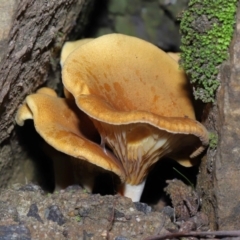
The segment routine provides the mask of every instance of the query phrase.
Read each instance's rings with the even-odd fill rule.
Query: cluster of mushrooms
[[[119,176],[123,195],[129,197],[134,201],[139,201],[142,193],[147,176],[152,166],[160,159],[167,156],[174,159],[184,166],[193,166],[195,158],[207,147],[209,140],[208,133],[204,126],[196,120],[193,106],[191,93],[185,73],[179,66],[175,56],[164,52],[152,44],[138,38],[119,34],[109,34],[93,39],[87,39],[65,43],[61,56],[62,76],[65,98],[60,98],[52,88],[41,88],[35,93],[28,96],[18,110],[16,117],[17,124],[22,126],[27,119],[33,119],[36,130],[47,143],[56,149],[76,159],[83,160],[114,173]],[[101,143],[97,143],[92,139],[97,130],[101,137]]]

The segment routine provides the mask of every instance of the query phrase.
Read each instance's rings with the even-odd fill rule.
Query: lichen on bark
[[[181,56],[182,60],[181,64],[182,66],[190,77],[190,81],[194,86],[194,95],[195,99],[199,99],[206,103],[209,102],[214,102],[216,91],[219,85],[219,81],[217,80],[218,68],[221,63],[226,59],[228,55],[227,51],[233,34],[235,19],[235,15],[237,7],[237,0],[190,0],[188,9],[183,14],[180,27],[182,35],[182,43],[181,48],[182,52]]]
[[[184,14],[183,20],[188,16],[187,25],[182,26],[183,38],[186,42],[183,41],[183,64],[191,78],[192,83],[195,85],[195,96],[205,102],[215,102],[212,104],[207,104],[202,115],[203,121],[208,130],[212,132],[212,143],[200,165],[197,183],[197,190],[201,197],[202,203],[201,210],[207,214],[209,219],[211,229],[228,230],[240,229],[240,206],[239,202],[240,196],[239,188],[240,176],[239,166],[240,138],[239,117],[240,91],[239,86],[240,72],[239,67],[240,45],[240,14],[239,1],[226,1],[222,0],[214,1],[201,1],[192,0],[190,3],[190,12]],[[235,14],[237,2],[238,6],[236,17],[236,25],[234,26],[235,18]],[[215,98],[215,92],[218,87],[218,90]],[[213,10],[207,9],[214,6]],[[210,11],[210,17],[206,15]],[[197,7],[198,9],[194,14]]]

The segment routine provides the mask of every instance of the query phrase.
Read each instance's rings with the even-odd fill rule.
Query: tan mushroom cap
[[[68,41],[64,44],[62,50],[61,49],[60,63],[62,67],[66,59],[69,55],[74,50],[79,47],[86,43],[87,43],[92,40],[94,39],[92,38],[85,38],[87,39],[82,39],[75,41]]]
[[[57,97],[55,92],[51,89],[43,88],[38,93],[27,96],[24,104],[19,109],[16,116],[16,123],[22,126],[27,119],[33,119],[36,130],[42,136],[45,141],[59,151],[76,158],[82,159],[115,173],[120,176],[120,178],[124,179],[125,175],[121,165],[116,158],[98,145],[86,138],[81,131],[81,124],[84,123],[80,120],[84,114],[76,107],[74,102],[61,98]]]
[[[166,53],[176,61],[178,62],[180,59],[180,53],[168,52]]]
[[[161,157],[179,151],[184,147],[189,147],[195,151],[191,156],[198,154],[208,145],[208,133],[204,126],[196,121],[187,79],[184,73],[179,67],[176,61],[167,54],[153,45],[143,40],[137,38],[119,34],[109,34],[98,38],[83,45],[71,53],[65,62],[62,73],[63,83],[66,89],[74,96],[76,103],[80,109],[92,118],[102,137],[113,150],[122,163],[127,175],[127,182],[131,184],[139,184],[147,174],[149,167]],[[183,165],[191,165],[191,163],[182,161]]]
[[[69,41],[65,42],[61,51],[60,62],[60,63],[62,67],[64,63],[67,58],[70,54],[71,53],[77,48],[90,41],[94,39],[92,38],[85,38],[87,39],[82,39],[75,41]],[[64,96],[67,98],[73,98],[72,94],[67,91],[65,87],[64,90]]]
[[[16,123],[20,126],[22,126],[24,125],[24,121],[29,119],[33,119],[33,115],[31,110],[26,102],[26,100],[18,110],[16,115],[15,118]],[[57,97],[57,96],[56,92],[52,89],[50,88],[44,87],[38,90],[37,89],[37,93],[39,93],[55,97]]]

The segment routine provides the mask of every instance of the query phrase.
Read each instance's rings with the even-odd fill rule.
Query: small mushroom
[[[91,141],[94,137],[95,131],[91,129],[92,123],[85,114],[78,109],[72,99],[66,99],[57,97],[57,95],[55,91],[49,88],[41,88],[37,93],[27,96],[24,103],[18,110],[15,118],[18,125],[23,126],[26,119],[33,119],[36,131],[39,133],[46,142],[57,150],[70,156],[79,159],[89,162],[115,173],[124,181],[125,175],[124,171],[118,160],[108,151],[92,141]],[[89,183],[89,178],[84,181]],[[92,180],[90,175],[90,181]]]
[[[74,50],[65,61],[62,73],[63,83],[65,87],[74,97],[78,107],[89,116],[100,133],[103,145],[107,144],[121,162],[123,170],[119,173],[125,173],[123,191],[125,196],[130,196],[135,202],[140,199],[146,177],[153,164],[165,156],[172,156],[184,166],[190,166],[195,162],[191,158],[196,156],[202,152],[208,144],[208,133],[204,126],[195,119],[191,93],[185,74],[174,59],[164,52],[148,42],[137,38],[119,34],[108,34],[91,41]],[[182,157],[183,152],[189,155]]]

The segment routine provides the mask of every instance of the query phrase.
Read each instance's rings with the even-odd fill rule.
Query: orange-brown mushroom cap
[[[66,44],[65,42],[61,51],[60,62],[60,63],[62,67],[66,59],[69,55],[72,52],[77,48],[90,41],[94,39],[92,38],[85,38],[87,39],[82,39],[75,41],[67,41]]]
[[[70,54],[71,53],[76,49],[84,44],[89,42],[90,41],[94,39],[92,38],[85,38],[87,39],[82,39],[75,41],[69,41],[65,42],[62,48],[61,53],[60,60],[60,64],[63,68],[63,65],[65,61]],[[73,97],[64,87],[64,96],[67,98],[73,98]]]
[[[68,99],[59,98],[53,90],[44,87],[35,94],[32,94],[26,97],[25,102],[19,109],[16,116],[16,123],[23,126],[25,119],[33,119],[35,128],[45,141],[59,151],[76,158],[82,159],[115,173],[120,176],[120,178],[124,179],[125,175],[121,165],[116,158],[98,145],[85,137],[81,131],[81,126],[82,122],[81,120],[83,113],[74,105],[76,104]]]
[[[179,62],[180,58],[180,53],[168,52],[166,53],[176,61]]]
[[[66,89],[74,96],[77,106],[91,118],[99,131],[103,139],[113,150],[116,155],[121,161],[127,175],[127,182],[131,184],[139,184],[145,177],[151,165],[164,155],[170,155],[187,147],[195,151],[192,155],[199,154],[208,144],[208,133],[204,126],[195,120],[195,116],[188,84],[185,74],[179,67],[176,61],[167,54],[153,45],[141,39],[120,34],[109,34],[98,38],[83,45],[72,52],[66,60],[62,72],[63,83]],[[186,165],[191,163],[181,162]]]

